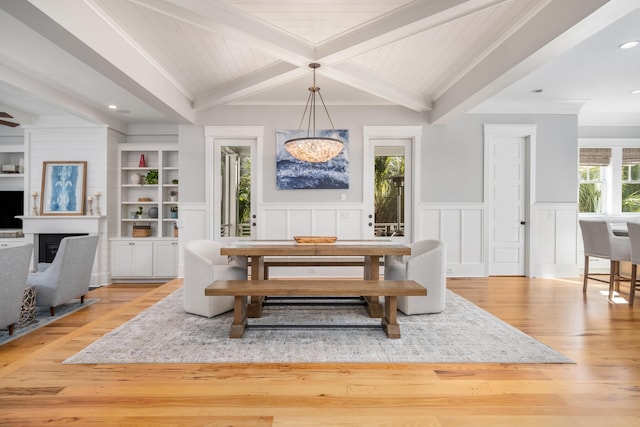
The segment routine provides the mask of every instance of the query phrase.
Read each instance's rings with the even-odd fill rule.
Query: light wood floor
[[[579,280],[507,278],[449,280],[449,288],[504,320],[573,359],[576,365],[477,365],[293,364],[271,365],[248,364],[208,365],[61,365],[63,360],[181,286],[178,280],[158,287],[113,285],[93,291],[89,295],[102,301],[0,348],[0,425],[70,425],[297,426],[574,426],[640,426],[640,300],[633,309],[626,304],[608,304],[603,285],[593,281],[585,296]],[[624,284],[620,295],[627,297]]]

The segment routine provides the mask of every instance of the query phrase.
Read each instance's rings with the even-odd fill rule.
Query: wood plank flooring
[[[580,279],[535,279],[505,277],[448,280],[448,288],[571,358],[576,364],[554,365],[451,364],[447,365],[404,364],[215,364],[61,365],[62,361],[181,286],[179,279],[157,287],[112,285],[91,291],[90,296],[101,301],[17,340],[0,347],[0,425],[21,426],[43,425],[210,426],[421,426],[640,426],[640,300],[633,306],[607,303],[606,286],[593,281],[584,296]],[[626,299],[627,289],[622,284],[621,296]]]

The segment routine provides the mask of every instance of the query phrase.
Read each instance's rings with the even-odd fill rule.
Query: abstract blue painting
[[[348,130],[316,130],[316,136],[338,138],[343,142],[344,148],[337,156],[327,162],[317,163],[304,162],[293,157],[285,150],[284,143],[289,140],[300,136],[300,130],[277,130],[276,135],[276,187],[281,190],[298,189],[349,189],[349,183]]]

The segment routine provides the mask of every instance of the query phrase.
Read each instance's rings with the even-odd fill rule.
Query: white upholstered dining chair
[[[631,252],[630,239],[622,236],[615,236],[612,231],[609,223],[605,220],[579,220],[582,234],[584,249],[584,267],[583,292],[586,292],[587,288],[588,280],[594,280],[604,282],[609,284],[609,299],[612,300],[614,290],[618,290],[620,278],[620,261],[631,261]],[[598,278],[590,274],[589,267],[589,261],[590,257],[606,259],[610,261],[609,281],[606,281]]]
[[[220,248],[224,247],[222,243],[210,240],[193,240],[187,242],[184,247],[184,265],[183,308],[186,312],[210,318],[234,309],[234,296],[204,296],[204,289],[215,280],[247,280],[247,265],[243,258],[232,258],[220,255]]]
[[[397,298],[398,309],[406,315],[418,314],[437,313],[445,310],[446,300],[446,246],[444,241],[436,240],[424,240],[411,243],[411,256],[385,256],[384,265],[384,280],[414,280],[427,289],[427,296],[401,296]]]

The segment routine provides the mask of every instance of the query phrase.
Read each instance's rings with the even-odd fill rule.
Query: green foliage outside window
[[[600,179],[601,179],[601,166],[580,166],[579,169],[580,180],[579,191],[579,212],[593,213],[600,212],[602,207],[601,202],[602,196]]]
[[[625,165],[622,169],[622,212],[640,212],[640,165]]]
[[[579,189],[579,212],[587,212],[594,213],[600,211],[601,193],[598,184],[588,183],[581,183]]]
[[[239,159],[240,161],[240,174],[239,183],[237,191],[238,207],[238,224],[250,223],[251,207],[251,161],[250,157],[241,156]]]
[[[397,222],[397,193],[393,183],[392,177],[400,175],[404,176],[404,156],[375,156],[375,186],[374,190],[375,218],[375,223],[393,223]]]

